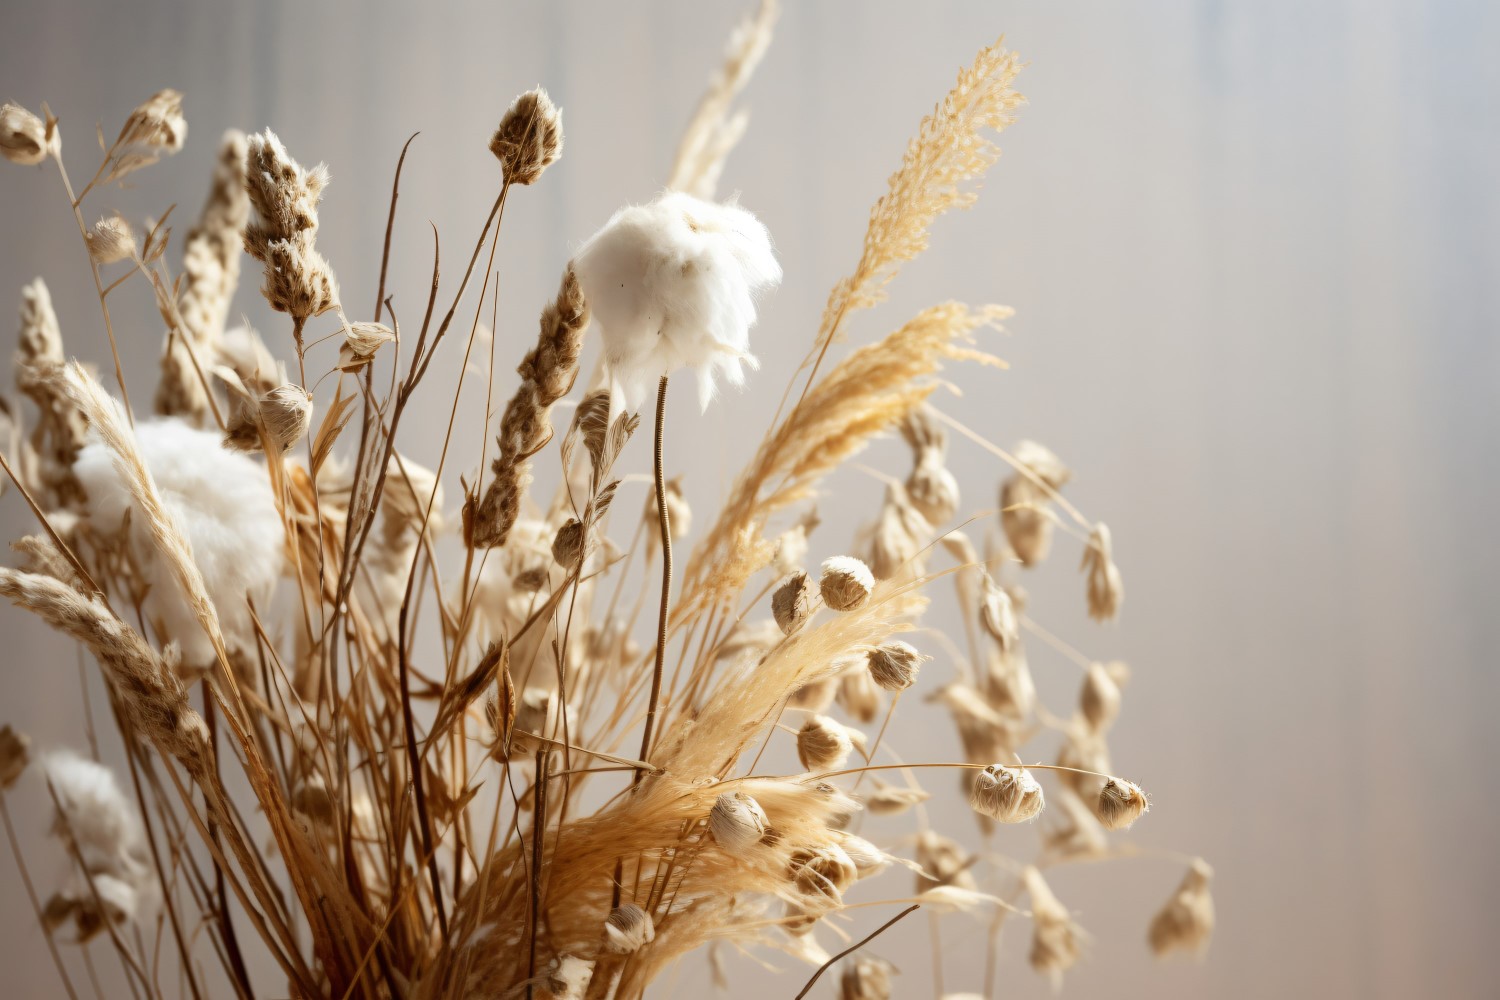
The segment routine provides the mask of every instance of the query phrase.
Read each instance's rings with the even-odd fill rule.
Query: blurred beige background
[[[1129,596],[1118,627],[1088,624],[1069,545],[1029,580],[1036,617],[1093,656],[1128,658],[1137,672],[1112,740],[1117,765],[1154,794],[1137,843],[1204,854],[1216,866],[1220,927],[1207,962],[1153,963],[1144,947],[1144,925],[1180,876],[1174,865],[1139,860],[1060,873],[1053,885],[1094,936],[1089,960],[1067,979],[1067,995],[1123,997],[1492,996],[1497,816],[1495,501],[1500,494],[1500,188],[1500,10],[1481,2],[844,3],[788,3],[775,44],[747,95],[752,127],[722,183],[769,224],[788,275],[754,334],[763,372],[698,421],[683,390],[667,453],[705,510],[749,453],[814,330],[828,287],[855,262],[867,211],[920,119],[979,47],[1002,32],[1031,63],[1018,84],[1030,98],[975,211],[938,222],[931,252],[896,281],[889,304],[851,329],[864,341],[941,298],[1007,302],[1019,313],[991,346],[1013,363],[1009,373],[949,372],[968,393],[945,407],[1006,446],[1028,435],[1047,442],[1077,471],[1072,500],[1112,526]],[[652,196],[740,4],[191,4],[58,1],[8,6],[0,49],[0,96],[59,114],[74,175],[91,173],[94,121],[112,132],[135,103],[164,85],[185,90],[192,135],[181,156],[92,201],[142,218],[180,196],[178,232],[199,207],[221,129],[275,127],[296,157],[332,166],[320,238],[356,314],[371,306],[391,173],[402,141],[417,129],[404,185],[391,285],[402,317],[421,311],[433,220],[452,261],[470,244],[499,180],[483,142],[511,96],[541,81],[565,109],[564,159],[508,207],[501,247],[500,358],[517,359],[569,253],[620,203]],[[54,173],[6,165],[0,180],[0,291],[46,276],[71,350],[101,363],[108,357],[80,248]],[[52,746],[79,727],[74,653],[9,607],[0,610],[0,716]],[[0,959],[8,998],[59,995],[9,857],[0,862]],[[114,304],[134,396],[148,400],[161,334],[146,294],[133,287]],[[879,502],[867,479],[845,475],[813,552],[828,555]],[[980,989],[981,928],[954,917],[945,922],[945,988]],[[927,931],[916,921],[877,947],[903,968],[900,996],[931,993]],[[967,507],[991,507],[1002,471],[979,450],[953,445]],[[900,749],[908,757],[948,758],[957,744],[939,716],[918,714]],[[46,817],[34,789],[13,798],[43,881],[62,864],[39,840]],[[1005,936],[1003,996],[1047,996],[1024,962],[1025,933]],[[1032,656],[1044,699],[1065,708],[1077,671],[1040,648]],[[770,996],[794,994],[806,971],[773,980],[735,958],[736,985]],[[944,825],[974,841],[972,822],[947,781],[935,777]],[[283,329],[245,287],[236,303],[271,340]],[[869,464],[904,470],[904,448],[888,441],[867,454]],[[29,524],[13,493],[0,502],[6,538]],[[458,454],[475,454],[482,429],[469,409]],[[454,352],[429,392],[444,400],[459,361]],[[702,974],[685,970],[674,995],[700,995]],[[998,847],[1030,850],[1025,832]]]

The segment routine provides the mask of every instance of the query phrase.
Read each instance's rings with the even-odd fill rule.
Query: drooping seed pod
[[[839,676],[837,702],[849,716],[858,721],[867,724],[873,722],[879,712],[881,701],[880,689],[872,677],[866,662],[861,662],[856,669],[847,670]]]
[[[587,528],[576,518],[570,518],[557,532],[552,545],[553,558],[563,569],[572,570],[578,566],[585,555]]]
[[[669,534],[674,543],[682,540],[690,533],[692,522],[692,512],[683,492],[681,477],[675,477],[665,483],[665,492],[668,515]],[[646,536],[648,549],[654,555],[660,550],[659,511],[654,486],[648,495],[643,516],[647,526]]]
[[[90,258],[98,265],[109,264],[132,256],[136,251],[137,246],[134,234],[129,224],[119,214],[101,218],[90,230],[87,237],[87,247]]]
[[[1081,954],[1079,931],[1068,911],[1051,891],[1036,868],[1028,865],[1023,874],[1023,881],[1031,898],[1033,933],[1029,962],[1035,971],[1050,978],[1055,989],[1060,988],[1062,975],[1076,964]]]
[[[1136,784],[1122,779],[1111,777],[1105,783],[1100,793],[1096,807],[1096,813],[1103,826],[1110,830],[1128,829],[1140,816],[1149,810],[1149,802],[1143,790]]]
[[[24,165],[34,165],[42,162],[48,154],[48,130],[42,119],[24,108],[6,102],[0,109],[0,154],[12,162]]]
[[[814,593],[808,574],[799,570],[787,578],[775,591],[772,598],[772,609],[774,618],[784,634],[790,635],[800,629],[811,613]]]
[[[825,901],[836,905],[842,903],[842,894],[858,877],[856,866],[844,849],[832,843],[816,847],[800,849],[792,853],[788,870],[790,876],[801,892],[821,902]]]
[[[797,736],[797,754],[805,770],[812,771],[832,770],[843,767],[855,747],[847,728],[825,715],[810,715],[804,723]]]
[[[987,571],[981,569],[981,589],[980,620],[986,631],[996,640],[1002,651],[1009,651],[1019,643],[1020,630],[1017,615],[1010,595],[994,581]]]
[[[840,831],[838,836],[839,844],[855,865],[858,879],[863,879],[876,875],[888,868],[892,861],[891,856],[866,839],[849,833]]]
[[[916,861],[922,870],[916,878],[916,892],[920,894],[932,888],[935,884],[940,887],[949,886],[968,891],[977,890],[977,884],[970,869],[975,860],[959,843],[932,830],[925,830],[918,834],[915,847]]]
[[[1043,808],[1044,798],[1042,787],[1025,768],[994,764],[984,768],[976,777],[970,791],[969,802],[974,811],[1003,823],[1020,823],[1034,818]]]
[[[709,831],[717,842],[726,850],[732,852],[742,851],[758,843],[766,833],[769,824],[766,814],[758,802],[751,796],[742,792],[729,792],[719,796],[709,815]]]
[[[875,815],[896,815],[904,813],[913,806],[930,798],[930,794],[920,789],[883,785],[865,798],[864,803],[867,811]]]
[[[1118,616],[1124,595],[1121,575],[1112,558],[1112,544],[1109,529],[1102,523],[1097,523],[1092,530],[1088,545],[1083,554],[1081,568],[1087,575],[1087,600],[1090,617],[1100,621],[1114,620]]]
[[[1091,727],[1098,733],[1108,729],[1120,712],[1121,694],[1119,687],[1104,664],[1093,662],[1088,668],[1080,694],[1079,702],[1080,712]]]
[[[489,149],[501,162],[507,183],[526,185],[534,183],[548,166],[559,158],[563,142],[560,111],[541,87],[518,96],[506,112],[490,140]]]
[[[1195,859],[1177,890],[1153,919],[1149,929],[1148,939],[1153,952],[1160,958],[1175,950],[1192,951],[1202,954],[1209,945],[1215,925],[1215,910],[1210,891],[1213,870],[1203,859]]]
[[[840,1000],[890,1000],[893,995],[892,976],[897,970],[890,962],[873,956],[861,955],[846,964],[840,982]]]
[[[654,923],[650,914],[634,903],[626,903],[613,909],[605,921],[605,949],[614,954],[632,954],[655,939]]]
[[[395,332],[383,324],[372,322],[351,323],[345,335],[345,340],[340,348],[338,368],[346,372],[356,371],[373,360],[380,347],[395,340]]]
[[[890,579],[906,568],[916,575],[922,571],[920,557],[927,540],[932,532],[931,526],[915,506],[901,485],[893,483],[887,487],[879,518],[870,537],[868,553],[868,565],[875,579]]]
[[[829,707],[838,691],[840,677],[834,675],[830,675],[820,680],[805,684],[795,690],[786,703],[789,708],[798,709],[814,712],[823,712]]]
[[[870,570],[861,560],[847,556],[833,556],[823,562],[820,583],[820,591],[825,604],[833,610],[843,612],[856,610],[865,604],[874,588],[875,580]]]
[[[869,652],[867,661],[870,676],[879,687],[892,692],[904,690],[915,683],[924,657],[913,647],[899,640],[889,640]]]
[[[0,790],[10,790],[30,762],[30,741],[28,737],[17,733],[8,724],[0,728]]]

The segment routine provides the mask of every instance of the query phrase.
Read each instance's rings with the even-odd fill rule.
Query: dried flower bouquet
[[[436,440],[415,461],[394,443],[440,344],[467,329],[466,361],[474,346],[507,200],[544,177],[563,150],[562,114],[540,89],[516,98],[491,138],[499,191],[455,285],[434,259],[430,297],[398,321],[383,261],[374,313],[353,316],[317,240],[326,169],[300,165],[273,133],[226,134],[208,198],[170,273],[166,219],[142,227],[114,214],[87,224],[87,197],[182,148],[187,132],[180,93],[163,90],[134,111],[81,190],[65,172],[58,119],[8,104],[0,111],[0,152],[14,163],[56,166],[82,238],[114,364],[113,385],[68,357],[45,283],[24,286],[14,378],[27,403],[0,409],[0,460],[38,527],[13,544],[23,568],[0,568],[0,592],[94,654],[127,752],[116,764],[58,749],[38,762],[73,871],[50,895],[35,890],[7,807],[4,821],[65,992],[80,996],[91,943],[108,939],[133,996],[638,998],[670,964],[696,949],[780,949],[808,963],[813,982],[837,959],[843,997],[890,997],[892,968],[844,929],[855,905],[911,909],[973,914],[991,925],[984,995],[997,989],[993,942],[1008,913],[1032,922],[1031,966],[1056,979],[1080,958],[1082,934],[1042,877],[1054,865],[1144,853],[1109,838],[1148,811],[1141,787],[1115,774],[1106,744],[1128,670],[1081,657],[1028,618],[1019,573],[1044,563],[1058,531],[1079,541],[1090,614],[1113,619],[1124,595],[1108,532],[1060,496],[1071,472],[1049,449],[1028,441],[1005,453],[928,403],[945,363],[1000,364],[974,342],[1009,311],[947,303],[924,310],[876,342],[835,353],[850,314],[876,306],[899,268],[924,250],[936,216],[968,205],[1022,99],[1012,86],[1020,63],[998,43],[984,49],[925,120],[872,212],[856,268],[833,288],[807,356],[719,510],[694,519],[661,445],[670,383],[690,368],[703,409],[721,386],[747,382],[758,302],[783,276],[767,228],[745,207],[713,200],[722,165],[746,127],[734,103],[768,44],[777,6],[768,0],[739,28],[682,141],[665,194],[616,213],[564,268],[488,454],[471,470]],[[890,431],[911,445],[911,473],[889,480],[874,523],[819,564],[808,561],[818,522],[811,505],[829,473]],[[167,333],[149,416],[128,399],[110,309],[113,290],[148,282]],[[1041,842],[1029,862],[967,848],[930,827],[922,781],[939,768],[963,774],[980,835],[1035,819]],[[1188,873],[1148,931],[1156,952],[1203,949],[1214,925],[1207,864],[1185,857]],[[951,713],[963,761],[904,762],[898,701],[920,686]],[[960,488],[945,459],[954,432],[1006,466],[998,513],[957,522]],[[1023,643],[1033,635],[1068,652],[1083,672],[1077,711],[1064,720],[1038,705]],[[653,491],[642,517],[617,517],[621,454],[655,391]],[[291,328],[267,337],[227,325],[245,251],[261,266],[261,292]],[[935,589],[953,585],[967,649],[915,629]],[[845,894],[895,864],[916,872],[916,889],[853,905]],[[29,740],[0,729],[0,786],[10,789],[29,767]],[[762,753],[792,740],[801,773],[765,774]],[[863,815],[906,817],[912,835],[882,842]],[[1055,763],[1022,763],[1027,742],[1060,733]],[[560,463],[554,496],[532,491],[532,467]],[[310,336],[315,321],[342,339],[335,359]],[[591,329],[600,363],[575,395]],[[450,509],[441,482],[458,467],[466,486]],[[946,684],[927,684],[935,654],[948,662]],[[385,260],[398,215],[392,187]]]

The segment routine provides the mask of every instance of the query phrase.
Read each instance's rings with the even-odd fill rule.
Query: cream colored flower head
[[[743,385],[745,366],[758,367],[749,350],[749,331],[756,321],[756,296],[778,284],[782,276],[767,229],[751,213],[733,204],[715,204],[678,192],[666,192],[648,205],[623,207],[579,251],[573,265],[602,334],[606,361],[627,409],[637,410],[658,378],[689,366],[697,375],[700,404],[705,410],[720,378],[733,385]]]

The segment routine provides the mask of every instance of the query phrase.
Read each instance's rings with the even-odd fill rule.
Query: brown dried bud
[[[1087,595],[1089,615],[1099,621],[1113,620],[1118,616],[1120,606],[1123,602],[1123,586],[1120,573],[1112,558],[1112,545],[1109,529],[1102,523],[1097,523],[1092,530],[1088,546],[1084,552],[1080,568],[1087,573]]]
[[[710,812],[708,824],[710,833],[725,850],[732,852],[742,851],[758,843],[765,834],[769,825],[765,812],[756,800],[744,792],[729,792],[719,796]]]
[[[837,695],[838,704],[854,719],[867,724],[873,722],[880,709],[881,697],[879,688],[873,679],[866,663],[841,675]]]
[[[840,1000],[890,1000],[893,995],[892,976],[896,971],[895,967],[889,962],[874,956],[861,955],[846,965],[840,981]]]
[[[332,821],[334,814],[333,800],[322,776],[317,773],[312,773],[295,785],[291,798],[292,809],[319,823],[327,824]]]
[[[987,766],[976,776],[969,795],[970,806],[977,812],[1003,823],[1017,823],[1033,819],[1043,808],[1044,798],[1042,787],[1025,767],[1012,767],[996,764]]]
[[[42,162],[48,154],[49,137],[47,127],[39,117],[22,107],[6,102],[0,109],[0,153],[9,161],[25,165],[34,165]]]
[[[918,834],[916,845],[916,861],[923,871],[917,875],[916,892],[921,893],[931,888],[934,882],[939,886],[951,886],[966,890],[976,890],[977,886],[970,868],[975,859],[957,842],[932,830],[927,830]]]
[[[571,517],[556,533],[551,550],[555,561],[565,569],[571,570],[577,567],[584,557],[588,531],[580,520]]]
[[[806,572],[797,571],[785,580],[774,593],[772,599],[772,611],[777,624],[785,635],[790,635],[800,629],[812,612],[813,588]]]
[[[30,741],[28,737],[17,733],[8,724],[0,728],[0,790],[7,790],[12,787],[28,765],[30,758]]]
[[[892,860],[891,856],[866,839],[849,833],[840,831],[838,835],[839,844],[854,863],[860,880],[880,873],[890,866]]]
[[[1154,918],[1150,926],[1148,940],[1153,951],[1159,958],[1175,950],[1195,951],[1201,953],[1207,949],[1215,924],[1215,910],[1210,891],[1212,869],[1203,859],[1195,859],[1180,886]]]
[[[879,687],[894,692],[911,687],[915,683],[923,658],[913,646],[898,640],[890,640],[870,651],[867,659],[870,676]]]
[[[832,770],[843,767],[855,747],[848,730],[835,720],[823,715],[810,715],[804,723],[797,736],[797,753],[804,769],[811,771]]]
[[[614,954],[632,954],[655,939],[654,923],[650,914],[634,903],[626,903],[613,909],[605,921],[605,950]]]
[[[832,702],[838,690],[840,678],[834,674],[801,686],[795,690],[789,698],[787,704],[789,708],[818,712],[824,711]]]
[[[170,88],[158,92],[131,112],[122,130],[120,142],[129,146],[145,147],[162,152],[177,152],[184,146],[188,126],[182,111],[183,94]]]
[[[262,396],[252,405],[242,405],[229,426],[225,439],[226,446],[239,450],[252,451],[268,446],[276,452],[285,452],[302,439],[310,429],[313,413],[313,403],[310,397],[301,387],[291,383],[283,383]]]
[[[1055,989],[1060,988],[1062,975],[1078,962],[1081,952],[1078,929],[1067,910],[1053,894],[1036,868],[1028,866],[1023,873],[1023,880],[1030,896],[1033,922],[1033,935],[1029,961],[1034,971],[1049,976]]]
[[[114,215],[100,219],[89,232],[87,238],[87,247],[89,255],[96,264],[102,265],[111,263],[133,256],[136,251],[136,241],[132,230],[128,223],[118,215]]]
[[[543,89],[538,88],[518,96],[505,114],[490,141],[489,149],[503,164],[505,178],[508,183],[527,185],[534,183],[545,169],[559,158],[562,147],[561,111],[553,103]]]
[[[846,556],[835,556],[823,561],[820,583],[820,591],[825,604],[833,610],[842,612],[855,610],[863,605],[869,598],[875,584],[874,577],[870,570],[861,560]]]
[[[858,871],[853,861],[841,846],[824,845],[819,847],[796,850],[791,856],[788,872],[800,891],[809,896],[835,904],[842,904],[842,893],[858,878]]]
[[[895,815],[904,813],[912,806],[930,798],[930,794],[922,790],[895,786],[882,786],[864,800],[866,810],[875,815]]]
[[[1097,802],[1096,813],[1103,826],[1110,830],[1128,829],[1143,814],[1149,811],[1149,803],[1145,794],[1139,786],[1126,780],[1112,777],[1104,785]]]
[[[981,622],[986,631],[996,640],[1002,651],[1010,651],[1019,643],[1019,625],[1011,597],[1004,589],[997,585],[986,570],[980,569],[982,593],[980,609]]]

